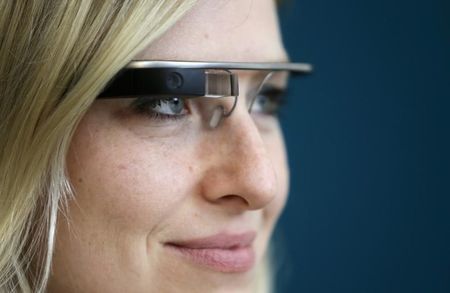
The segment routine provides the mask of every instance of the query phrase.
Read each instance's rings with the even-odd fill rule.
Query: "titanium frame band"
[[[309,74],[312,70],[312,66],[305,63],[258,63],[236,62],[202,62],[180,61],[132,61],[122,70],[115,77],[98,96],[98,98],[109,98],[128,97],[147,95],[181,95],[187,97],[207,97],[216,98],[228,96],[235,96],[239,95],[238,77],[229,70],[253,70],[273,72],[276,71],[287,71],[296,74]]]

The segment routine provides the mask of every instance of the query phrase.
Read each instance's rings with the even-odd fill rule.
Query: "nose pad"
[[[209,123],[209,127],[213,129],[217,127],[220,123],[225,115],[224,114],[224,109],[222,105],[215,107],[212,113]]]
[[[218,126],[223,119],[224,118],[231,116],[237,105],[238,101],[238,96],[236,96],[235,95],[233,104],[231,108],[227,111],[223,105],[219,105],[214,108],[212,112],[211,117],[209,121],[209,127],[213,129],[218,127]]]

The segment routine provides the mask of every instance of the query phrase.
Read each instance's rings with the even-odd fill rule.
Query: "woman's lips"
[[[241,234],[234,234],[222,233],[204,238],[171,242],[166,243],[166,247],[176,251],[196,263],[210,268],[217,271],[230,273],[237,272],[245,272],[249,270],[254,266],[255,260],[255,253],[252,244],[256,236],[255,231]]]

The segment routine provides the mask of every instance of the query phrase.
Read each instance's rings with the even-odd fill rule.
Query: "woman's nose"
[[[277,176],[264,142],[253,120],[244,106],[234,112],[231,116],[224,120],[218,128],[210,132],[205,140],[208,145],[207,165],[202,181],[202,193],[207,200],[215,204],[222,204],[241,209],[254,210],[263,208],[273,200],[277,193]]]

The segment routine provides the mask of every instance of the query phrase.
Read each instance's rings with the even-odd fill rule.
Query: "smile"
[[[252,232],[241,234],[229,234],[223,233],[205,238],[185,241],[169,242],[164,246],[193,262],[197,264],[219,272],[234,273],[240,273],[248,271],[253,268],[255,261],[255,252],[252,244],[256,234]]]

